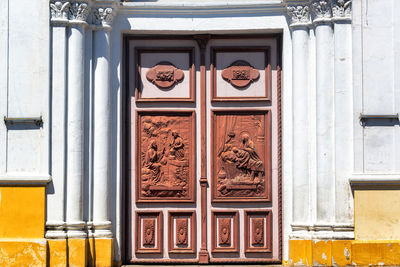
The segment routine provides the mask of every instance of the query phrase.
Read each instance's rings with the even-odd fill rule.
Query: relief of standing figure
[[[173,140],[172,141],[169,146],[170,146],[169,154],[173,157],[172,158],[179,160],[183,160],[184,158],[184,147],[183,138],[181,137],[177,131],[172,131]]]

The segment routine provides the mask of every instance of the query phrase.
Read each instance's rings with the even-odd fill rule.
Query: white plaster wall
[[[1,55],[0,68],[0,115],[1,119],[0,128],[0,176],[6,179],[12,177],[16,178],[33,179],[49,176],[49,78],[49,23],[48,0],[35,1],[25,0],[17,1],[5,0],[0,2],[0,51]],[[40,127],[31,124],[15,125],[6,127],[2,119],[6,117],[42,117],[44,124]]]
[[[392,115],[399,113],[400,103],[400,78],[399,74],[400,52],[400,20],[397,13],[400,7],[400,1],[384,0],[358,0],[353,2],[353,70],[354,78],[353,82],[354,90],[354,172],[372,175],[379,181],[379,174],[398,174],[400,170],[400,146],[400,130],[398,121],[387,122],[374,121],[373,124],[362,127],[358,118],[361,113],[366,114]]]

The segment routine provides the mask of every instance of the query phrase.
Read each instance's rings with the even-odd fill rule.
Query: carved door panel
[[[280,141],[279,137],[280,119],[280,71],[278,67],[278,42],[276,38],[206,38],[189,36],[174,40],[151,38],[127,38],[127,122],[127,203],[126,208],[127,226],[126,259],[132,263],[149,262],[158,263],[267,262],[280,262]]]

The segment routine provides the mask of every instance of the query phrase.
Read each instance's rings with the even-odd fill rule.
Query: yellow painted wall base
[[[89,264],[90,266],[109,267],[113,266],[113,239],[109,238],[100,238],[96,239],[93,238],[89,239],[89,249],[90,247]]]
[[[343,266],[356,265],[360,266],[377,265],[400,265],[400,240],[386,240],[382,241],[372,240],[368,241],[342,240],[289,240],[289,260],[288,264],[293,266],[296,265],[311,266],[315,265],[324,266]]]
[[[54,267],[62,267],[67,266],[67,241],[66,239],[60,240],[53,240],[49,239],[48,242],[49,266]]]
[[[70,267],[82,267],[86,266],[87,261],[87,250],[88,246],[87,243],[88,243],[87,239],[68,239],[67,243],[68,261]]]
[[[47,262],[47,241],[44,239],[27,240],[23,239],[19,240],[4,240],[0,240],[0,266],[46,266]]]

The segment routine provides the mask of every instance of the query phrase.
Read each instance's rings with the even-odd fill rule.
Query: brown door
[[[175,263],[210,262],[277,262],[281,261],[280,182],[280,70],[278,66],[278,39],[274,37],[247,36],[235,37],[190,36],[171,38],[127,38],[127,148],[127,260],[131,262]]]

